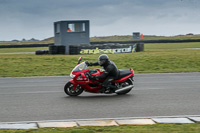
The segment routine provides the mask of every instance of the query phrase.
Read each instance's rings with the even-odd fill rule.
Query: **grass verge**
[[[56,132],[63,133],[199,133],[200,129],[200,124],[158,124],[154,125],[149,125],[131,126],[122,126],[116,127],[118,126],[102,127],[85,127],[67,128],[47,128],[39,129],[21,130],[0,130],[0,133],[58,133]]]
[[[180,72],[200,72],[200,49],[187,49],[190,48],[200,48],[200,43],[172,43],[170,44],[145,44],[145,52],[128,53],[116,54],[109,54],[110,59],[115,62],[119,69],[128,68],[133,68],[136,73],[157,73]],[[77,63],[77,59],[78,59],[80,55],[38,55],[30,54],[26,55],[24,54],[10,55],[6,54],[2,55],[0,53],[0,77],[15,77],[38,76],[46,76],[65,75],[69,75],[71,71]],[[89,62],[93,62],[97,61],[99,54],[93,55],[81,55],[83,58],[83,60],[88,60]],[[20,50],[25,52],[24,49]]]
[[[48,47],[35,47],[33,48],[0,48],[0,53],[12,53],[25,52],[34,52],[38,50],[48,50]]]

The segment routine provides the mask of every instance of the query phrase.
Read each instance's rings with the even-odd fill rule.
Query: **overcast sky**
[[[54,36],[53,29],[53,22],[63,20],[90,20],[90,36],[126,35],[132,35],[132,32],[140,32],[146,35],[161,35],[170,36],[189,33],[200,34],[200,0],[0,0],[0,40],[3,41],[16,39],[20,40],[24,38],[27,39],[35,38],[38,39],[43,39]]]

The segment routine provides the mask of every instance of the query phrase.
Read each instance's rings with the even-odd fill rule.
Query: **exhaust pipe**
[[[114,92],[119,93],[120,93],[120,92],[128,90],[134,87],[134,85],[130,85],[128,86],[127,86],[123,88],[119,89]]]

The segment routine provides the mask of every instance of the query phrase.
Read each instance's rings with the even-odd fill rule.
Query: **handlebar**
[[[88,78],[89,80],[90,74],[89,73],[85,73],[86,78]]]
[[[88,71],[86,74],[85,72],[85,77],[89,79],[90,80],[91,80],[90,77],[91,75]],[[102,83],[98,81],[94,80],[92,80],[92,81],[97,83],[101,85]]]

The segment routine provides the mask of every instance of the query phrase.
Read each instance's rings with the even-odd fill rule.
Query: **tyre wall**
[[[144,43],[137,43],[136,46],[136,50],[134,51],[139,52],[145,51],[144,50]]]
[[[49,46],[49,54],[65,54],[65,46],[58,46],[53,45]]]
[[[45,55],[49,54],[49,51],[47,50],[38,50],[34,53],[37,55]]]

